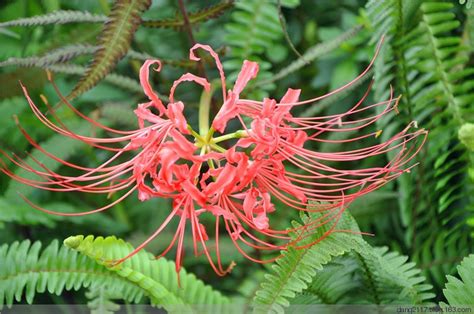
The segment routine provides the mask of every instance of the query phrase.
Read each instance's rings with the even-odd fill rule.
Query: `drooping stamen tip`
[[[399,98],[398,96],[393,107],[394,110],[397,115],[401,112],[399,111],[398,107],[399,103],[402,97],[402,95],[399,95]]]
[[[48,81],[52,82],[53,79],[52,75],[53,76],[51,71],[50,70],[46,70],[46,73]]]
[[[376,138],[380,137],[383,132],[383,130],[379,130],[375,132],[375,138]]]
[[[49,105],[49,103],[45,95],[41,94],[40,93],[40,97],[44,104]]]
[[[235,261],[231,261],[231,262],[228,267],[226,271],[226,273],[230,273],[237,264]]]
[[[13,116],[12,116],[16,125],[20,125],[18,117],[15,113]]]

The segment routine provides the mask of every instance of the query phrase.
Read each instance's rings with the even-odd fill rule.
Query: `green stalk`
[[[212,96],[216,88],[219,84],[213,81],[211,84],[210,92],[205,91],[205,89],[201,95],[199,106],[199,133],[203,138],[207,138],[209,133],[211,133],[211,137],[213,132],[210,128],[209,120],[210,116],[210,111]]]

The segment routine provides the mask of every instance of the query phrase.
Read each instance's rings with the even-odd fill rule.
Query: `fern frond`
[[[459,3],[463,5],[465,4],[467,9],[471,9],[473,7],[474,1],[474,0],[459,0]]]
[[[371,304],[421,304],[434,297],[430,285],[424,284],[424,279],[420,274],[420,270],[415,268],[413,263],[407,263],[407,257],[394,252],[387,252],[387,248],[373,248],[365,244],[356,249],[340,257],[335,258],[316,273],[309,288],[298,294],[296,298],[290,301],[293,305],[309,301],[313,304],[354,304],[358,303]]]
[[[13,66],[32,67],[39,67],[44,68],[47,66],[59,63],[63,63],[68,61],[78,56],[88,54],[93,54],[100,48],[96,46],[87,45],[79,44],[77,45],[69,45],[49,52],[41,56],[37,56],[21,58],[10,58],[0,63],[0,67],[15,65]]]
[[[75,45],[68,45],[49,52],[43,55],[39,56],[26,57],[22,58],[16,57],[11,57],[4,61],[0,61],[0,67],[7,66],[38,67],[51,70],[51,66],[56,66],[60,69],[60,63],[64,63],[73,59],[76,57],[84,55],[93,54],[98,51],[101,47],[92,45],[80,44]],[[196,63],[188,59],[160,59],[163,65],[170,65],[175,67],[188,68],[194,68]],[[126,56],[130,58],[142,61],[156,58],[147,53],[136,51],[132,49],[129,49]],[[72,64],[64,66],[72,68],[68,71],[72,74],[84,74],[86,70],[80,71],[77,65]],[[203,62],[208,63],[214,62],[212,58],[208,56],[202,58]],[[219,49],[215,52],[222,54],[226,49]],[[72,69],[76,66],[75,70]]]
[[[267,276],[254,300],[254,313],[284,312],[284,308],[292,302],[298,303],[301,298],[314,303],[329,304],[341,302],[346,304],[362,300],[374,304],[380,304],[407,303],[420,304],[435,296],[430,292],[431,286],[424,283],[425,278],[420,275],[420,270],[416,269],[414,263],[406,263],[408,258],[397,253],[387,253],[387,248],[373,248],[360,237],[358,226],[351,216],[346,212],[342,217],[336,229],[352,231],[354,233],[333,233],[308,249],[302,250],[289,249],[282,253],[282,257],[278,259],[273,267],[274,273]],[[350,252],[359,262],[359,266],[346,267],[344,272],[339,272],[340,256],[347,256]],[[319,238],[325,232],[327,227],[323,227],[310,236],[307,241],[313,241]],[[365,295],[357,294],[359,299],[351,299],[347,292],[352,289],[359,292],[365,290]],[[320,217],[321,213],[310,213],[308,217],[302,219],[307,223]],[[358,272],[364,277],[363,283],[359,283],[350,278]],[[335,292],[330,296],[327,291]],[[355,270],[352,275],[349,269]],[[301,226],[295,223],[295,227]]]
[[[104,81],[116,86],[132,92],[139,93],[143,92],[141,85],[135,80],[131,78],[118,74],[114,73],[109,73],[104,79]],[[60,73],[78,75],[84,76],[87,71],[87,68],[73,64],[55,64],[44,67],[46,69],[56,73]]]
[[[444,284],[446,274],[453,274],[456,270],[455,266],[469,251],[470,242],[469,237],[458,229],[453,231],[449,230],[444,230],[433,235],[422,243],[417,250],[413,252],[413,256],[422,268],[426,277],[430,279],[430,281],[439,284]]]
[[[111,293],[110,288],[105,285],[96,285],[91,287],[87,293],[86,292],[86,297],[90,300],[87,304],[91,310],[91,314],[111,314],[121,309],[119,305],[110,300],[113,299],[119,299],[120,297],[119,295],[115,295]]]
[[[388,33],[387,39],[375,66],[376,101],[387,98],[390,84],[403,94],[399,107],[400,115],[383,121],[377,126],[384,130],[385,137],[391,136],[391,130],[399,129],[400,125],[416,120],[420,126],[430,131],[427,143],[420,155],[420,165],[414,169],[414,175],[410,177],[401,177],[399,181],[401,194],[400,202],[401,222],[406,229],[404,243],[417,262],[422,265],[428,265],[424,275],[439,287],[444,281],[444,274],[453,272],[455,262],[471,250],[472,246],[468,230],[467,218],[472,215],[474,207],[473,191],[468,172],[474,163],[474,158],[467,148],[460,143],[457,132],[463,124],[472,120],[469,107],[474,99],[474,91],[470,83],[474,70],[468,64],[466,49],[457,34],[460,24],[453,11],[453,3],[445,1],[414,1],[393,0],[389,1],[368,1],[367,9],[373,23],[373,28]]]
[[[446,276],[447,282],[443,291],[444,294],[450,305],[474,305],[474,255],[472,254],[463,259],[463,260],[457,268],[460,279],[450,275]]]
[[[0,258],[2,262],[0,266],[0,309],[5,304],[10,307],[14,301],[20,302],[24,296],[28,304],[32,304],[35,294],[47,292],[58,295],[65,290],[78,290],[82,287],[88,287],[92,285],[105,285],[113,291],[119,291],[122,299],[134,303],[138,302],[143,296],[143,291],[131,283],[88,258],[63,246],[60,248],[56,239],[41,252],[41,243],[35,241],[32,245],[28,239],[22,242],[15,242],[10,245],[5,244],[0,247]]]
[[[426,2],[421,6],[422,20],[418,28],[412,30],[408,36],[414,38],[410,44],[415,47],[405,53],[410,56],[408,66],[419,74],[409,79],[410,91],[414,104],[413,113],[419,122],[423,123],[431,130],[430,139],[426,148],[429,153],[427,163],[434,165],[434,169],[425,174],[427,183],[432,187],[425,191],[436,191],[435,195],[426,195],[431,198],[425,205],[432,203],[437,204],[435,214],[442,225],[462,223],[460,217],[474,204],[467,174],[467,169],[471,163],[467,149],[461,145],[457,136],[457,132],[459,128],[469,116],[464,114],[468,106],[474,99],[474,89],[464,87],[472,75],[473,70],[465,66],[467,59],[457,54],[464,50],[459,38],[449,35],[452,31],[460,25],[453,12],[448,11],[453,8],[453,3],[439,2]],[[458,216],[448,210],[457,207]]]
[[[277,42],[283,38],[283,34],[278,16],[278,11],[275,2],[270,0],[256,1],[246,0],[236,2],[234,11],[231,16],[231,21],[225,25],[226,34],[225,39],[230,48],[230,59],[224,62],[224,67],[232,73],[227,78],[230,82],[234,81],[241,68],[243,60],[247,59],[259,62],[260,70],[257,79],[250,82],[246,90],[251,90],[253,85],[260,80],[265,80],[270,79],[273,75],[268,71],[271,67],[270,63],[262,60],[262,55],[266,53],[271,55],[271,51]],[[273,84],[266,84],[265,86],[261,86],[255,97],[262,98],[267,91],[271,90],[276,86]]]
[[[411,262],[407,263],[408,257],[403,256],[396,252],[388,252],[388,248],[384,247],[380,248],[372,248],[366,244],[364,249],[360,251],[355,250],[356,255],[360,261],[366,284],[365,285],[368,289],[369,302],[379,304],[422,304],[435,296],[431,291],[432,286],[424,283],[426,277],[420,276],[421,270],[415,268],[415,263]]]
[[[44,15],[40,15],[27,18],[23,18],[11,21],[4,22],[0,23],[0,27],[25,26],[35,26],[53,24],[82,23],[104,23],[108,21],[108,17],[103,15],[98,15],[83,11],[62,10],[58,10]]]
[[[340,257],[335,257],[331,262],[327,264],[314,276],[310,286],[291,300],[291,304],[350,304],[354,302],[351,292],[360,287],[359,284],[355,277],[355,273],[358,268],[358,265],[350,255],[345,255]]]
[[[81,235],[70,237],[64,241],[65,245],[73,249],[90,258],[110,271],[140,287],[151,299],[154,304],[162,306],[166,309],[170,310],[177,309],[173,306],[182,305],[209,305],[215,312],[224,312],[229,300],[219,292],[206,285],[192,274],[188,274],[183,270],[179,271],[181,288],[178,284],[178,277],[175,271],[176,268],[174,262],[168,261],[163,258],[156,260],[153,255],[142,250],[135,255],[121,264],[115,265],[111,262],[125,256],[133,250],[132,246],[122,240],[112,237],[105,238],[89,236],[85,237]]]
[[[294,298],[298,292],[299,293],[306,289],[318,271],[335,257],[340,256],[352,250],[355,246],[360,245],[360,235],[354,235],[347,233],[333,233],[315,245],[305,250],[299,250],[291,247],[286,251],[282,251],[282,257],[278,259],[272,267],[274,272],[265,276],[265,281],[261,284],[261,288],[256,294],[254,301],[254,313],[260,313],[277,312],[281,313],[290,303],[288,299]],[[307,238],[308,243],[316,240],[323,235],[326,230],[325,225],[311,235]],[[351,221],[352,217],[345,213],[342,219],[345,224],[351,226],[348,230],[357,230],[355,222]],[[306,223],[315,218],[312,214],[311,217],[304,218]],[[294,222],[294,227],[300,227],[300,224]]]
[[[68,96],[68,99],[73,99],[93,87],[110,72],[115,65],[125,56],[129,48],[134,35],[141,22],[141,14],[148,9],[152,0],[133,0],[131,1],[121,0],[116,1],[109,17],[109,21],[104,27],[99,42],[100,49],[95,54],[92,62],[84,75]]]
[[[202,9],[196,12],[188,12],[189,22],[192,25],[196,25],[218,17],[225,13],[229,8],[233,7],[233,0],[225,0],[217,4],[204,9]],[[142,25],[146,27],[155,28],[172,28],[178,30],[182,30],[185,24],[182,15],[177,15],[174,19],[154,20],[149,20],[143,21]]]
[[[270,79],[266,80],[262,80],[258,82],[255,86],[260,86],[271,83],[281,79],[305,66],[309,62],[314,60],[332,51],[337,48],[342,44],[359,33],[363,26],[358,25],[347,31],[343,33],[337,37],[329,41],[318,44],[308,49],[302,56],[303,57],[297,59],[274,75]]]
[[[199,280],[194,275],[181,271],[181,287],[178,287],[177,277],[174,263],[163,258],[157,260],[150,254],[143,251],[124,263],[120,266],[111,267],[107,260],[120,258],[132,250],[131,245],[114,237],[100,238],[77,236],[65,240],[66,246],[59,247],[57,240],[53,241],[48,247],[41,252],[41,242],[36,242],[31,245],[29,240],[0,246],[0,307],[4,304],[11,306],[14,301],[20,302],[24,294],[27,302],[31,304],[36,293],[48,292],[59,295],[65,290],[78,290],[82,287],[90,287],[88,295],[92,300],[90,306],[94,309],[104,308],[111,311],[115,308],[107,299],[120,299],[132,303],[137,303],[145,296],[149,296],[155,304],[173,312],[185,309],[184,305],[210,305],[206,308],[224,313],[228,299]]]

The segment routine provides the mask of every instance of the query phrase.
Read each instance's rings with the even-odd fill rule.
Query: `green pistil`
[[[207,134],[212,136],[207,136],[204,138],[195,132],[192,128],[188,127],[191,132],[191,134],[195,137],[196,141],[195,145],[200,148],[207,147],[214,149],[216,151],[224,153],[226,149],[217,144],[224,141],[232,139],[237,139],[242,138],[247,136],[247,132],[243,130],[240,130],[233,133],[228,134],[214,138],[212,138],[213,129],[211,128]],[[201,150],[202,155],[203,150]]]
[[[199,133],[202,137],[206,137],[208,133],[209,127],[209,123],[210,107],[212,96],[214,89],[211,84],[211,89],[209,92],[205,91],[202,94],[200,99],[199,110]]]
[[[188,124],[188,129],[195,138],[195,145],[201,149],[200,155],[202,155],[213,150],[218,152],[225,153],[226,149],[217,144],[226,140],[242,138],[247,136],[247,132],[244,130],[240,130],[236,132],[213,138],[215,131],[209,122],[210,108],[212,96],[213,93],[219,85],[219,82],[212,82],[210,92],[204,91],[201,96],[199,107],[199,134]]]

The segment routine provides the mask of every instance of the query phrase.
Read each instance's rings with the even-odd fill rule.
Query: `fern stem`
[[[296,48],[291,40],[290,36],[289,36],[285,19],[282,11],[282,7],[281,0],[277,0],[277,2],[278,14],[280,23],[285,39],[287,42],[292,51],[307,65],[310,63],[304,59],[304,58]]]
[[[275,82],[302,68],[310,62],[332,51],[337,48],[343,43],[353,37],[360,32],[364,27],[360,25],[357,25],[330,41],[320,43],[310,48],[303,54],[301,58],[295,60],[288,66],[284,68],[274,75],[268,79],[257,82],[253,87],[257,87]]]
[[[408,120],[411,121],[413,120],[412,111],[412,102],[407,75],[406,61],[404,53],[404,49],[398,44],[399,40],[403,38],[405,34],[404,22],[403,17],[403,0],[397,0],[397,15],[398,17],[395,28],[396,32],[395,35],[396,39],[394,42],[394,53],[395,59],[399,69],[397,72],[398,76],[403,92],[402,99],[405,99],[405,104],[404,108],[408,111]]]
[[[369,289],[371,290],[375,305],[376,303],[378,306],[381,302],[379,294],[376,288],[375,281],[372,275],[371,271],[366,262],[364,258],[360,253],[356,251],[355,254],[358,258],[360,262],[367,277]]]
[[[399,44],[400,40],[405,36],[403,0],[397,0],[396,4],[397,10],[397,19],[394,30],[395,30],[395,41],[394,39],[393,49],[395,60],[397,67],[397,77],[402,91],[402,103],[404,103],[403,109],[406,111],[405,119],[409,121],[413,121],[413,102],[408,78],[407,61],[405,57],[405,50],[403,44]],[[412,228],[411,243],[411,247],[412,251],[416,251],[417,244],[416,240],[417,234],[417,227],[416,229],[418,215],[417,212],[417,206],[411,206],[411,226],[408,228]],[[416,184],[415,189],[415,196],[418,200],[421,194],[420,187],[424,185],[425,180],[423,168],[423,163],[420,163],[419,172],[420,173],[419,180],[419,184]],[[420,157],[416,157],[418,161]]]
[[[183,16],[184,26],[185,31],[191,44],[193,47],[196,43],[193,33],[191,25],[188,14],[185,7],[183,0],[178,0],[179,7],[182,15]],[[198,71],[199,75],[205,78],[208,80],[202,61],[203,60],[199,60],[197,64]]]

